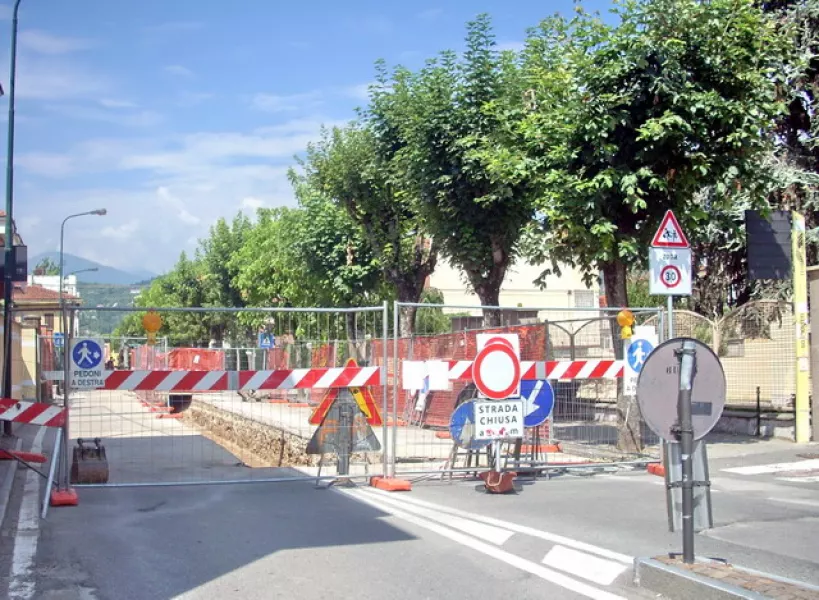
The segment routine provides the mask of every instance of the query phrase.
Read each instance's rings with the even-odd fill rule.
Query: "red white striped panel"
[[[65,421],[65,408],[45,403],[19,401],[12,399],[5,399],[0,399],[0,420],[50,427],[60,427],[64,425]]]
[[[259,371],[129,371],[123,370],[103,371],[104,386],[97,389],[106,390],[153,391],[219,391],[330,388],[359,387],[380,385],[382,380],[381,367],[350,367],[294,369]],[[46,380],[62,380],[63,372],[54,371],[45,373]]]
[[[614,360],[590,359],[586,360],[560,361],[521,361],[521,379],[554,379],[563,380],[586,379],[601,379],[622,378],[624,369],[622,361]],[[472,381],[472,361],[449,361],[449,376],[450,380]]]

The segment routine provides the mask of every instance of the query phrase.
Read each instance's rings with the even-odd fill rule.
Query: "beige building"
[[[584,284],[581,274],[578,270],[567,267],[563,269],[560,276],[552,274],[546,278],[546,286],[542,289],[534,282],[545,268],[521,261],[509,268],[500,292],[500,303],[501,307],[554,308],[568,309],[575,308],[595,308],[600,306],[600,292],[599,285],[590,288]],[[478,296],[468,288],[465,275],[440,258],[436,269],[428,281],[428,287],[436,288],[442,292],[445,304],[451,305],[472,306],[481,305]]]

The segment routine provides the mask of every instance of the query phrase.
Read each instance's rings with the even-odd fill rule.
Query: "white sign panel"
[[[640,326],[635,327],[633,336],[628,340],[624,340],[624,394],[627,396],[636,396],[637,384],[639,374],[645,361],[648,356],[659,343],[656,329],[652,326]]]
[[[72,340],[70,351],[70,388],[75,390],[84,389],[96,389],[104,386],[105,380],[103,373],[104,343],[102,339],[89,338]]]
[[[650,294],[655,295],[680,296],[690,296],[692,292],[692,253],[690,248],[656,248],[652,247],[649,252],[650,288]]]
[[[474,401],[475,419],[475,440],[491,440],[509,438],[519,438],[524,436],[524,400],[501,400],[499,401]]]

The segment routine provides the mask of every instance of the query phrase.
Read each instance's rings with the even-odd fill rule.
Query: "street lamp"
[[[13,163],[14,135],[15,91],[18,13],[21,0],[16,0],[13,7],[10,62],[8,132],[5,222],[4,259],[3,289],[4,307],[4,350],[2,391],[2,398],[12,398],[12,318],[11,307],[13,295],[13,282],[12,273],[14,260],[13,253]],[[3,431],[7,436],[12,434],[11,422],[5,421],[3,427]]]
[[[70,215],[63,219],[61,226],[60,239],[59,266],[59,300],[61,316],[62,332],[66,340],[68,337],[68,333],[66,329],[65,310],[64,306],[63,287],[64,273],[63,275],[64,265],[64,235],[65,225],[68,220],[78,217],[92,215],[103,216],[107,214],[107,210],[104,208],[94,210]]]

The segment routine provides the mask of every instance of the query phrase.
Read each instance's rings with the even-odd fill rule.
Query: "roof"
[[[13,300],[16,302],[47,302],[51,301],[55,302],[59,302],[60,297],[59,293],[39,285],[29,285],[17,283],[14,288]],[[76,296],[64,292],[63,297],[67,300],[79,300]]]

